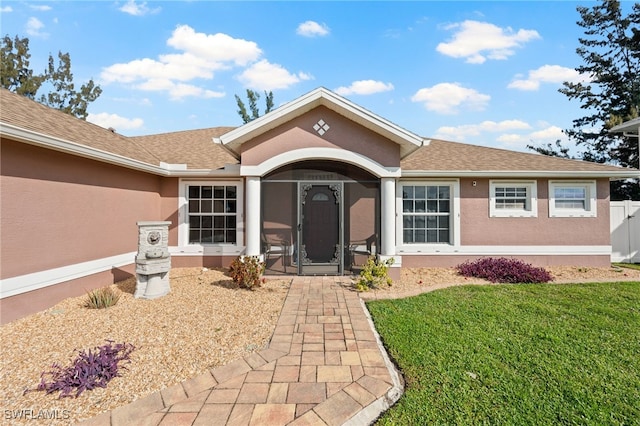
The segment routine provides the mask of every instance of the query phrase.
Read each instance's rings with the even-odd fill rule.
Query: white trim
[[[510,217],[538,217],[537,194],[537,181],[507,180],[489,180],[489,217],[496,217],[506,218]],[[525,187],[527,191],[527,198],[528,208],[522,209],[497,209],[495,204],[496,200],[495,191],[497,186],[502,187]]]
[[[510,171],[500,170],[477,170],[479,171],[467,170],[436,171],[428,170],[402,170],[402,178],[446,178],[469,177],[510,178],[516,179],[547,178],[569,178],[578,179],[601,178],[609,178],[613,180],[628,178],[640,178],[640,170],[620,168],[620,171],[603,170],[605,171],[522,171],[514,170]],[[589,166],[598,166],[594,164]]]
[[[597,206],[596,185],[596,181],[566,181],[562,180],[558,181],[554,181],[550,180],[548,183],[549,199],[549,217],[597,217]],[[555,207],[555,189],[558,187],[580,187],[585,189],[585,197],[586,209],[561,209]]]
[[[179,183],[178,206],[178,246],[174,249],[176,253],[200,253],[208,251],[208,247],[233,247],[228,251],[233,251],[243,244],[244,240],[244,186],[242,180],[238,179],[232,180],[202,180],[180,179]],[[230,186],[236,186],[237,190],[236,195],[236,218],[236,244],[223,243],[203,244],[189,244],[188,206],[187,194],[186,189],[188,185],[213,186],[219,185]]]
[[[79,263],[37,272],[4,279],[0,281],[0,298],[8,297],[43,288],[64,282],[84,277],[135,263],[136,252],[122,254],[108,257]]]
[[[431,246],[421,250],[416,250],[417,247],[412,247],[407,245],[397,248],[397,253],[404,255],[458,255],[499,256],[531,255],[558,256],[583,255],[611,255],[611,245],[585,246],[490,246],[466,246],[454,247],[443,244],[437,247]]]
[[[459,179],[450,180],[427,179],[425,180],[401,180],[397,182],[396,195],[396,253],[400,253],[401,249],[409,247],[413,250],[418,251],[430,251],[437,250],[442,247],[453,248],[459,247],[461,243],[460,196],[460,183]],[[402,185],[449,185],[451,189],[450,223],[451,231],[451,244],[438,243],[412,244],[405,244],[403,241],[403,201],[402,196],[403,194]]]
[[[187,246],[169,246],[169,252],[172,257],[206,256],[232,256],[236,257],[245,253],[245,246],[228,244],[210,245],[190,244]]]
[[[314,148],[304,148],[288,151],[269,158],[258,165],[248,166],[243,164],[240,168],[240,172],[241,176],[263,176],[278,168],[291,163],[307,160],[322,160],[326,159],[340,161],[355,165],[360,167],[379,177],[400,177],[400,167],[386,167],[367,157],[361,154],[341,149],[322,147],[316,147]]]

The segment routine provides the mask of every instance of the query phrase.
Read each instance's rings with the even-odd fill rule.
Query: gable
[[[400,146],[377,133],[350,120],[325,106],[319,106],[297,117],[270,130],[241,145],[241,161],[243,166],[249,166],[258,165],[271,158],[282,153],[311,148],[328,148],[347,151],[361,155],[370,159],[385,167],[400,167]],[[340,159],[340,153],[336,151],[336,159]]]
[[[218,138],[217,142],[238,153],[242,151],[242,145],[319,107],[323,106],[353,122],[385,138],[399,146],[399,154],[401,158],[407,155],[416,149],[425,144],[424,138],[410,132],[324,88],[318,88],[280,107],[275,110],[232,131]]]

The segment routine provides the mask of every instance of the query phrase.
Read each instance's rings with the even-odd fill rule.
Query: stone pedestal
[[[153,299],[166,295],[170,292],[169,272],[171,268],[171,262],[168,250],[168,228],[171,222],[165,221],[146,221],[137,223],[139,230],[139,235],[138,252],[136,256],[136,289],[134,295],[135,298]]]

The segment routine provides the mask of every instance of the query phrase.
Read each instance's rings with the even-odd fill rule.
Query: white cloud
[[[8,13],[13,12],[13,10],[11,6],[4,6],[0,7],[0,12],[3,13]]]
[[[300,24],[296,29],[297,34],[303,36],[308,37],[327,36],[330,32],[329,28],[325,23],[321,24],[314,21],[309,20]]]
[[[466,58],[466,63],[483,64],[487,59],[503,60],[516,53],[514,49],[520,47],[525,43],[535,39],[541,38],[537,31],[521,29],[515,32],[510,27],[502,28],[489,23],[470,20],[449,25],[444,29],[451,30],[456,30],[451,40],[447,42],[439,43],[435,50],[445,55],[457,58]]]
[[[196,79],[213,80],[215,72],[243,67],[244,69],[237,78],[248,87],[266,90],[285,88],[300,81],[313,79],[311,75],[302,72],[292,74],[279,64],[271,64],[265,59],[261,59],[263,52],[255,42],[235,38],[223,33],[212,34],[200,33],[186,25],[179,25],[174,31],[166,44],[179,52],[162,54],[155,58],[147,58],[135,59],[126,63],[117,63],[102,69],[101,82],[108,84],[113,82],[128,84],[139,90],[152,91],[165,91],[175,100],[189,96],[206,98],[221,97],[225,96],[224,92],[211,91],[193,84]]]
[[[476,90],[463,87],[458,83],[441,83],[429,88],[422,88],[411,97],[412,102],[422,102],[427,110],[442,114],[456,114],[461,109],[480,111],[485,109],[491,97],[476,91]]]
[[[537,69],[529,71],[527,79],[515,79],[506,87],[513,89],[528,91],[535,91],[539,89],[541,84],[544,83],[560,84],[566,81],[573,82],[588,81],[578,73],[575,69],[564,67],[557,65],[543,65]]]
[[[462,141],[467,137],[473,137],[478,136],[484,133],[496,133],[520,130],[528,130],[532,127],[527,123],[520,120],[505,120],[498,122],[488,120],[477,124],[472,124],[457,126],[445,126],[437,129],[435,137],[443,139]]]
[[[380,81],[370,80],[361,80],[359,81],[354,81],[351,85],[347,87],[341,86],[334,90],[336,93],[344,96],[353,94],[362,95],[368,95],[383,92],[390,91],[394,89],[393,84],[389,83],[385,83]]]
[[[499,147],[509,149],[513,149],[523,151],[529,151],[526,145],[541,145],[549,143],[553,143],[557,140],[567,141],[567,138],[560,127],[552,125],[544,122],[536,123],[535,128],[528,123],[521,120],[513,119],[496,122],[494,121],[486,121],[476,124],[470,124],[458,126],[446,126],[438,128],[435,133],[434,137],[442,139],[462,142],[469,139],[481,140],[483,145],[490,145],[496,142]],[[489,134],[498,135],[495,137],[488,137]]]
[[[195,56],[217,64],[228,63],[232,63],[239,66],[243,66],[258,59],[261,55],[262,51],[255,42],[249,41],[242,39],[236,39],[226,34],[220,33],[214,34],[196,33],[194,29],[186,25],[181,25],[176,28],[173,33],[167,44],[175,49],[182,50]]]
[[[305,73],[292,74],[279,64],[273,64],[264,59],[253,64],[244,71],[238,76],[238,80],[245,86],[253,89],[270,91],[276,89],[284,89],[303,80],[308,80],[313,77]]]
[[[144,124],[142,119],[140,118],[129,119],[116,114],[102,113],[90,114],[87,117],[87,121],[107,129],[112,128],[116,129],[116,131],[136,129],[141,128]]]
[[[44,12],[52,10],[52,9],[50,6],[46,5],[30,5],[29,7],[33,10],[40,11]]]
[[[120,63],[104,68],[101,74],[101,80],[106,84],[116,82],[130,84],[140,90],[168,92],[172,99],[179,99],[186,96],[196,96],[205,98],[222,97],[224,93],[207,90],[187,83],[196,79],[213,79],[215,71],[246,65],[260,58],[262,52],[256,43],[241,39],[236,39],[225,34],[212,34],[198,33],[188,26],[177,26],[167,42],[168,45],[180,51],[179,53],[163,54],[156,59],[146,58],[136,59],[126,63]]]
[[[209,90],[193,85],[182,83],[177,83],[167,79],[150,79],[136,86],[137,89],[148,91],[162,91],[167,92],[172,100],[180,100],[186,97],[211,98],[220,98],[225,96],[225,92],[217,92]]]
[[[49,33],[42,32],[42,30],[45,26],[40,20],[34,17],[30,17],[27,22],[25,30],[28,35],[35,37],[47,37]]]
[[[137,3],[133,0],[129,0],[126,4],[119,8],[119,10],[125,13],[135,16],[143,16],[148,14],[152,14],[160,12],[161,8],[160,7],[151,9],[147,6],[147,2]]]

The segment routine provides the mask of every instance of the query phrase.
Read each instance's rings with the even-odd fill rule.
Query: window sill
[[[206,255],[234,256],[238,256],[244,253],[246,247],[233,244],[224,243],[226,244],[191,244],[184,246],[177,246],[169,247],[169,251],[172,256]]]

